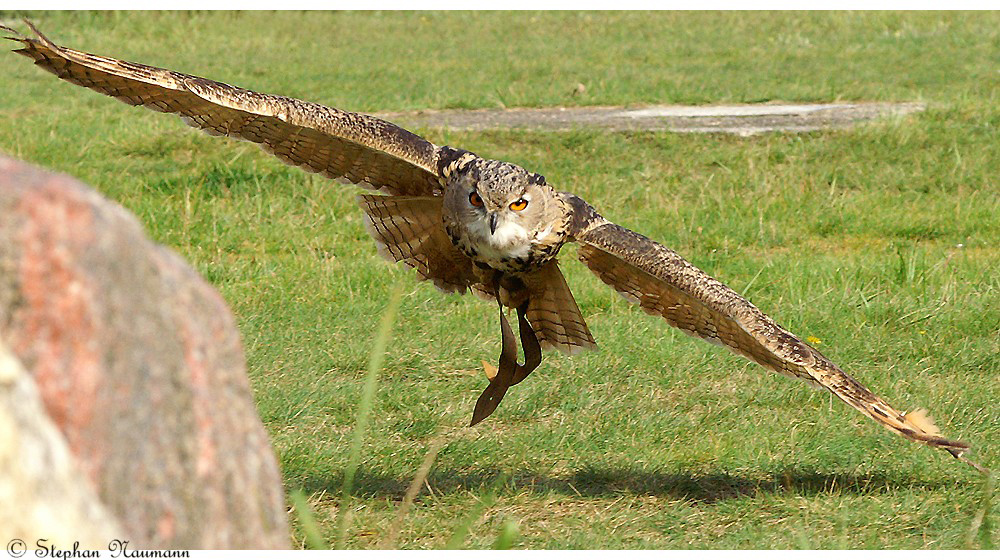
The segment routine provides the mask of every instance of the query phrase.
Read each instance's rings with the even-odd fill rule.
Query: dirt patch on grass
[[[923,111],[927,105],[917,102],[900,103],[864,102],[860,103],[732,105],[698,106],[665,105],[640,107],[578,107],[448,110],[429,110],[412,112],[380,113],[381,117],[406,127],[443,128],[463,130],[516,129],[566,130],[582,128],[600,128],[619,131],[640,130],[671,130],[677,132],[709,132],[748,135],[774,131],[800,132],[831,128],[846,128],[860,122]]]

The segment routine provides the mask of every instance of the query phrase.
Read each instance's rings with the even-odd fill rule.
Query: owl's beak
[[[497,225],[498,217],[497,213],[491,212],[489,215],[489,224],[491,235],[495,233]]]

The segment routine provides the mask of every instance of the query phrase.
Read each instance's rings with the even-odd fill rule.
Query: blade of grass
[[[465,540],[471,528],[482,515],[485,510],[495,504],[496,500],[495,486],[487,495],[480,499],[469,514],[457,527],[455,531],[444,547],[445,549],[452,550],[460,549],[464,547]]]
[[[339,523],[335,548],[340,549],[345,546],[347,533],[351,519],[349,501],[355,475],[360,462],[361,451],[377,386],[379,372],[384,361],[385,351],[402,297],[403,286],[400,282],[394,289],[388,304],[382,316],[370,355],[366,376],[359,404],[357,418],[341,493]]]
[[[400,506],[385,539],[381,544],[380,548],[387,549],[394,548],[403,521],[412,506],[413,502],[426,482],[427,476],[439,451],[446,442],[445,436],[441,436],[433,441],[421,465],[417,470]]]
[[[290,499],[299,519],[305,538],[305,544],[307,548],[315,550],[328,550],[329,546],[321,534],[320,528],[313,515],[312,510],[304,493],[300,488],[291,493]]]
[[[501,527],[500,533],[494,542],[492,548],[496,550],[510,550],[519,536],[519,528],[517,523],[512,520],[506,520]]]
[[[973,548],[976,540],[978,539],[979,548],[983,550],[988,550],[993,549],[992,537],[991,506],[994,483],[993,474],[989,471],[984,471],[983,476],[983,496],[981,502],[981,506],[977,511],[971,524],[966,543],[967,548]]]

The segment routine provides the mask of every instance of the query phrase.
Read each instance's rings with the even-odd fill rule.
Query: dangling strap
[[[541,364],[541,348],[536,335],[525,315],[528,307],[528,300],[517,307],[520,339],[525,358],[524,365],[517,363],[518,350],[512,329],[507,319],[498,294],[497,301],[500,306],[500,317],[502,336],[502,344],[497,373],[477,401],[470,426],[475,425],[492,414],[496,409],[509,387],[522,381]]]
[[[517,364],[515,359],[515,369],[511,385],[516,385],[522,381],[540,365],[542,356],[540,344],[533,328],[525,317],[528,306],[527,300],[517,309],[521,347],[524,354],[525,361],[523,365]],[[509,332],[511,329],[504,316],[501,328]],[[512,333],[507,337],[512,339]],[[516,353],[512,354],[516,359]]]

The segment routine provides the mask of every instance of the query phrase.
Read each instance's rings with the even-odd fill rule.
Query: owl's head
[[[445,211],[467,232],[472,243],[482,249],[513,255],[528,251],[532,243],[538,242],[551,232],[551,223],[561,214],[556,206],[553,189],[547,185],[543,176],[529,172],[519,166],[504,162],[472,157],[460,162],[451,171],[445,194]]]
[[[492,233],[505,224],[518,224],[524,227],[537,223],[539,214],[545,209],[545,203],[552,190],[546,183],[543,176],[529,172],[518,166],[509,163],[492,160],[478,160],[469,167],[466,187],[469,207],[487,221]]]

